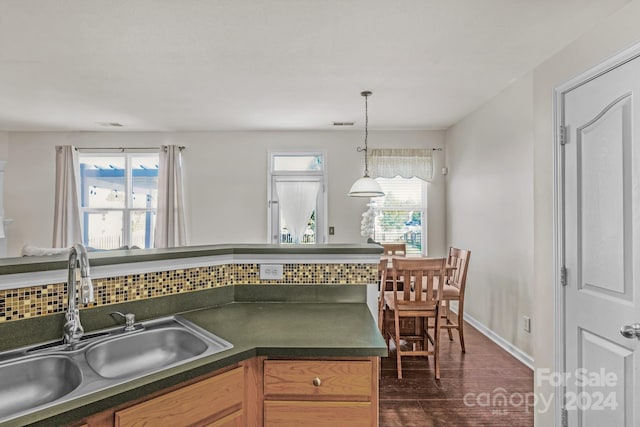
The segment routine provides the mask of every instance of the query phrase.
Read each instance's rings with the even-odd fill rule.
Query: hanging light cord
[[[364,177],[369,177],[368,164],[368,142],[367,144],[368,138],[368,97],[373,93],[369,91],[364,91],[360,93],[365,99],[365,131],[364,148],[360,147],[356,148],[358,152],[364,152],[365,158],[365,164]]]

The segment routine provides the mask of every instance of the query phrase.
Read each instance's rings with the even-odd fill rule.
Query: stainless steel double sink
[[[82,341],[70,347],[59,342],[52,342],[0,353],[0,423],[112,387],[169,368],[230,349],[233,345],[179,316],[170,316],[136,324],[135,330],[125,332],[122,327],[105,330],[86,335]]]

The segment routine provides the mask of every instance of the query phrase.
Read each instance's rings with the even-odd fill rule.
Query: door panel
[[[584,371],[578,371],[575,379],[578,383],[575,398],[575,405],[578,415],[579,425],[599,427],[607,425],[625,426],[624,420],[632,418],[632,406],[628,405],[625,407],[624,403],[629,397],[630,390],[625,390],[625,381],[618,380],[625,378],[629,373],[628,368],[633,367],[633,352],[626,348],[612,341],[580,328],[579,333],[579,361],[578,366]],[[618,404],[625,410],[617,410]]]
[[[638,302],[640,255],[640,151],[633,130],[640,128],[640,114],[634,106],[636,93],[640,93],[640,60],[636,59],[610,71],[564,94],[563,113],[568,139],[564,147],[564,257],[568,283],[565,288],[565,405],[570,426],[635,426],[640,424],[636,408],[640,405],[640,383],[638,379],[640,359],[639,339],[625,339],[619,332],[622,326],[640,322],[640,306]]]
[[[625,265],[631,266],[625,256],[625,220],[624,199],[629,197],[624,187],[624,162],[621,162],[625,146],[629,146],[631,134],[628,130],[631,120],[631,96],[627,95],[606,109],[594,120],[577,131],[577,165],[579,169],[578,191],[579,201],[578,214],[581,227],[580,241],[581,257],[579,261],[581,267],[582,279],[578,284],[595,291],[607,290],[613,293],[624,293],[624,277]]]

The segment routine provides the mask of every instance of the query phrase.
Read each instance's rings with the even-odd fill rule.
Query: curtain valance
[[[432,149],[393,149],[369,149],[369,170],[372,178],[392,178],[398,176],[405,178],[416,177],[428,182],[432,181],[433,173]]]

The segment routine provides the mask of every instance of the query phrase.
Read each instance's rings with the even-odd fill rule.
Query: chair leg
[[[434,347],[434,359],[435,379],[438,380],[440,379],[440,369],[439,350],[440,344],[439,346],[440,326],[440,320],[441,322],[439,308],[436,311],[436,318],[435,333],[434,342],[435,340]]]
[[[399,318],[397,310],[394,310],[394,317],[395,323],[394,321],[395,335],[394,339],[396,346],[397,370],[397,375],[398,379],[402,379],[401,351],[400,336]]]
[[[424,351],[428,351],[429,347],[429,328],[428,322],[429,324],[429,318],[427,317],[421,317],[420,320],[422,324],[422,334],[423,342],[422,346]]]
[[[386,324],[385,324],[388,313],[387,315],[383,310],[382,317],[382,334],[386,344],[387,348],[389,349],[390,336],[390,332],[387,328]]]
[[[459,307],[458,312],[458,323],[457,327],[459,334],[460,343],[462,352],[466,354],[465,347],[463,333],[463,325],[464,323],[463,318],[462,307]]]
[[[446,306],[445,311],[446,325],[449,325],[450,323],[449,317],[450,315],[450,311],[449,300],[446,300],[445,302]],[[453,337],[452,333],[451,328],[447,328],[447,330],[450,342],[451,341],[453,341]]]

